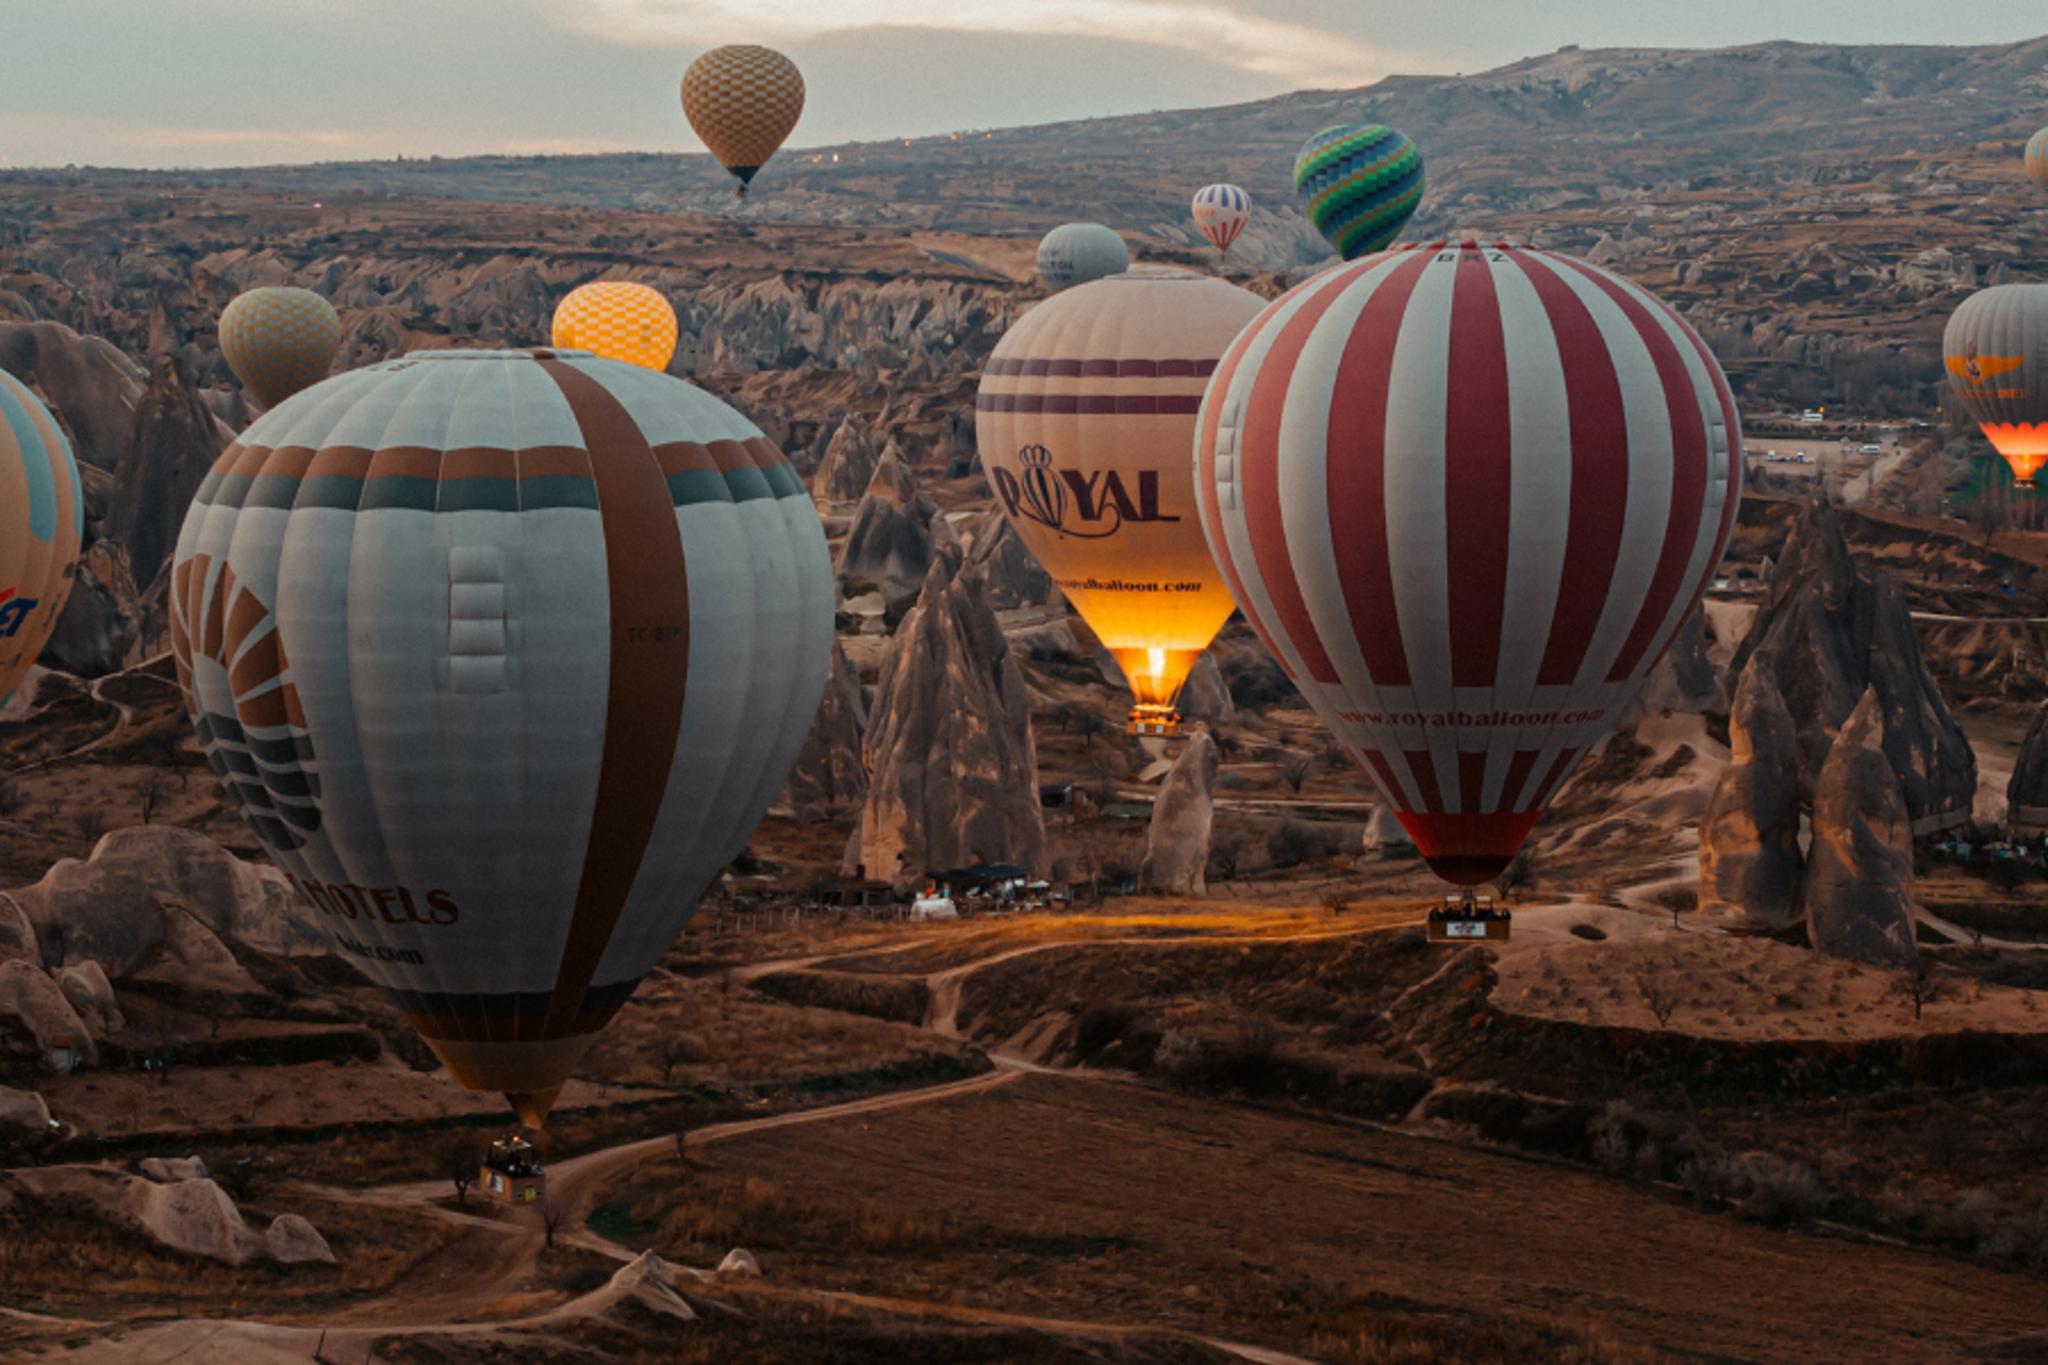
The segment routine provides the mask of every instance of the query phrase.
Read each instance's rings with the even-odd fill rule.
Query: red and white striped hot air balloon
[[[1249,221],[1250,196],[1238,185],[1216,182],[1204,187],[1194,195],[1191,204],[1191,212],[1199,230],[1226,257],[1230,247]]]
[[[1702,338],[1650,293],[1612,274],[1550,251],[1470,242],[1399,247],[1316,277],[1274,301],[1233,342],[1206,391],[1196,437],[1198,503],[1207,540],[1239,605],[1318,713],[1363,764],[1438,876],[1467,885],[1490,880],[1505,867],[1575,764],[1617,722],[1696,601],[1725,547],[1741,492],[1737,406]]]

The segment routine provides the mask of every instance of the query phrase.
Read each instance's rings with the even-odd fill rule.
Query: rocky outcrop
[[[91,960],[57,968],[51,973],[65,999],[86,1029],[89,1036],[99,1042],[109,1041],[124,1026],[125,1020],[118,1006],[110,981],[99,963]]]
[[[33,925],[18,903],[4,892],[0,892],[0,961],[15,959],[25,960],[33,964],[40,962],[40,949]]]
[[[935,506],[920,490],[908,464],[893,445],[884,452],[858,506],[836,569],[842,597],[878,592],[883,596],[889,620],[896,620],[917,596],[932,560]]]
[[[36,929],[43,961],[54,967],[93,961],[116,981],[166,954],[198,971],[215,972],[234,964],[220,940],[233,940],[277,957],[324,953],[329,949],[282,874],[267,865],[245,863],[201,835],[161,824],[118,830],[103,836],[87,860],[60,859],[37,884],[10,893]]]
[[[1411,858],[1420,856],[1412,838],[1386,801],[1376,801],[1364,827],[1362,838],[1362,846],[1365,852],[1384,858]]]
[[[835,429],[814,473],[810,485],[814,500],[822,506],[850,502],[862,497],[875,474],[880,454],[875,441],[861,417],[849,414]]]
[[[1825,955],[1890,966],[1908,965],[1917,957],[1911,827],[1905,803],[1885,750],[1881,704],[1873,688],[1855,708],[1836,737],[1816,787],[1804,895],[1807,932],[1815,950]]]
[[[139,1171],[146,1178],[160,1183],[209,1178],[209,1174],[202,1159],[196,1156],[180,1157],[144,1157],[138,1164]]]
[[[1814,504],[1802,515],[1776,564],[1770,592],[1730,665],[1737,674],[1758,654],[1768,659],[1798,734],[1803,788],[1812,791],[1835,737],[1867,690],[1876,697],[1886,755],[1893,767],[1916,835],[1968,822],[1977,785],[1975,755],[1924,663],[1908,606],[1892,578],[1880,569],[1860,569],[1852,559],[1835,513],[1823,504]]]
[[[129,443],[116,467],[116,487],[106,514],[104,536],[124,546],[133,576],[145,584],[154,579],[168,559],[192,496],[232,436],[200,401],[190,375],[176,356],[162,356],[135,410]]]
[[[962,536],[968,547],[968,562],[980,569],[984,577],[990,606],[999,611],[1050,604],[1060,599],[1049,574],[1038,563],[999,508],[991,506],[962,525]]]
[[[792,817],[801,823],[840,818],[849,813],[867,793],[868,775],[861,762],[861,748],[868,722],[866,699],[860,679],[839,643],[835,639],[825,693],[809,733],[789,776],[783,798]]]
[[[96,539],[84,546],[72,587],[54,629],[39,658],[43,664],[85,677],[100,677],[139,662],[148,632],[126,549],[116,542]]]
[[[1700,824],[1699,845],[1700,874],[1699,909],[1704,914],[1724,916],[1746,927],[1773,931],[1788,925],[1797,917],[1804,859],[1799,846],[1800,790],[1797,735],[1766,657],[1753,657],[1740,677],[1730,721],[1730,762],[1717,783]]]
[[[674,1288],[675,1268],[652,1251],[645,1251],[614,1274],[605,1289],[599,1292],[609,1305],[629,1299],[639,1307],[664,1317],[680,1321],[694,1321],[697,1315]]]
[[[878,679],[862,756],[870,782],[843,860],[843,868],[907,887],[931,871],[994,863],[1016,864],[1042,875],[1046,861],[1046,838],[1038,800],[1038,771],[1025,680],[988,604],[980,570],[966,567],[956,546],[936,554],[916,603],[899,627]]]
[[[1647,677],[1639,705],[1643,712],[1725,714],[1730,706],[1727,690],[1710,660],[1702,610],[1696,607],[1685,619],[1666,653],[1660,658]]]
[[[0,1086],[0,1135],[11,1129],[41,1133],[49,1128],[52,1117],[45,1101],[39,1093]]]
[[[1204,652],[1196,661],[1183,686],[1176,703],[1177,709],[1184,718],[1205,721],[1212,725],[1234,723],[1237,717],[1236,707],[1213,655]]]
[[[1155,800],[1143,858],[1138,875],[1140,888],[1178,895],[1203,896],[1213,817],[1213,790],[1218,764],[1217,747],[1206,729],[1196,728],[1188,735]]]
[[[0,323],[0,365],[44,398],[71,438],[76,458],[101,470],[114,471],[128,446],[147,374],[116,346],[98,337],[84,336],[55,320],[23,323]]]
[[[25,1066],[56,1070],[58,1049],[68,1046],[74,1063],[88,1065],[97,1061],[98,1049],[89,1031],[70,1004],[55,979],[28,962],[16,959],[0,962],[0,1057],[16,1059]]]
[[[741,1274],[758,1277],[763,1273],[757,1259],[751,1251],[742,1247],[735,1247],[730,1250],[720,1262],[717,1268],[718,1274]]]
[[[276,1216],[263,1235],[264,1251],[271,1260],[283,1265],[311,1263],[334,1264],[336,1259],[327,1241],[310,1222],[300,1215],[288,1212]]]
[[[266,1254],[265,1242],[247,1224],[230,1197],[210,1179],[187,1179],[160,1183],[110,1167],[63,1165],[26,1168],[14,1174],[24,1189],[45,1203],[73,1214],[96,1219],[173,1250],[239,1266]]]
[[[2007,824],[2019,829],[2034,830],[2048,828],[2048,706],[2036,710],[2023,739],[2007,789]],[[0,951],[5,951],[4,919],[0,919]],[[4,915],[4,907],[0,907],[0,915]]]

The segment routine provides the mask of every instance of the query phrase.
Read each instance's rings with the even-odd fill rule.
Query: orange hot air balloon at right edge
[[[1176,700],[1192,666],[1234,609],[1232,599],[1210,556],[1196,512],[1189,454],[1203,386],[1234,335],[1263,305],[1257,294],[1181,269],[1140,266],[1064,290],[1029,310],[992,351],[975,403],[977,445],[998,503],[1021,538],[1117,660],[1135,698],[1129,729],[1162,736],[1177,731]]]
[[[1649,292],[1609,272],[1545,250],[1471,243],[1395,248],[1317,276],[1272,303],[1233,343],[1206,392],[1195,449],[1202,525],[1238,603],[1308,701],[1362,765],[1438,876],[1471,887],[1501,874],[1577,762],[1615,726],[1695,605],[1728,540],[1741,491],[1736,402],[1703,339]]]
[[[1959,401],[2012,470],[2017,488],[2034,489],[2036,473],[2048,459],[2048,284],[2008,284],[1985,289],[1964,300],[1946,325],[1943,345],[1945,366]]]

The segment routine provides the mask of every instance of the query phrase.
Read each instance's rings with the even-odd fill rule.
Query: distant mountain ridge
[[[1544,199],[1707,176],[1812,178],[1845,161],[1902,154],[2005,157],[2048,115],[2048,34],[2022,43],[1968,47],[1823,45],[1776,42],[1719,49],[1563,49],[1476,74],[1393,76],[1360,89],[1296,92],[1248,103],[783,152],[763,174],[760,194],[736,206],[723,173],[702,154],[629,153],[560,157],[478,157],[159,173],[95,172],[171,185],[270,187],[315,193],[367,192],[599,208],[709,211],[751,218],[854,224],[864,221],[972,231],[1037,231],[1080,212],[1134,230],[1181,225],[1189,188],[1217,177],[1241,181],[1267,209],[1293,208],[1287,178],[1293,152],[1306,135],[1332,122],[1390,121],[1416,137],[1429,163],[1432,193],[1425,210],[1538,208]]]

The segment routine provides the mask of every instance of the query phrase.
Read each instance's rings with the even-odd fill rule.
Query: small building
[[[514,1136],[492,1142],[480,1169],[479,1182],[487,1196],[512,1204],[538,1204],[545,1193],[545,1174],[534,1146],[523,1138]]]

